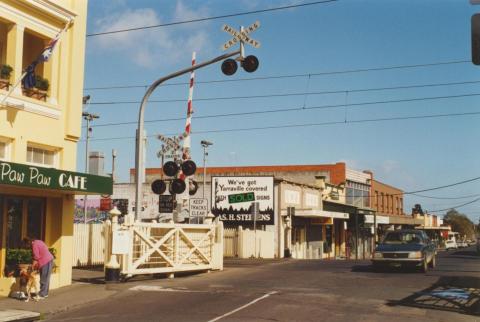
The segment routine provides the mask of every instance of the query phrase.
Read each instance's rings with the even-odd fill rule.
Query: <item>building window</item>
[[[384,193],[381,193],[381,211],[384,212],[385,210],[385,198]]]
[[[52,167],[55,166],[56,152],[49,150],[28,146],[27,149],[27,162],[29,163]]]
[[[370,207],[370,186],[365,184],[359,183],[357,182],[347,181],[346,188],[346,203],[359,207]]]
[[[5,142],[1,142],[0,140],[0,160],[6,160],[7,156],[7,144]]]

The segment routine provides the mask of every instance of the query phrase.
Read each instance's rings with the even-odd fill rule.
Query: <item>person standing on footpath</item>
[[[32,253],[32,263],[33,269],[38,269],[40,273],[40,291],[38,295],[42,298],[47,298],[49,291],[50,279],[53,267],[54,261],[54,257],[49,251],[47,245],[43,241],[28,237],[24,239],[25,244],[31,247]]]

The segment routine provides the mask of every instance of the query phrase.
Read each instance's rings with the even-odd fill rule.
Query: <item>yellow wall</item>
[[[24,32],[37,37],[46,43],[56,35],[70,18],[74,19],[70,27],[61,37],[49,61],[38,69],[50,82],[49,96],[46,102],[23,96],[20,86],[12,93],[7,102],[11,105],[0,106],[0,139],[10,139],[10,158],[6,161],[26,163],[27,145],[31,144],[51,150],[57,151],[57,168],[64,170],[75,171],[77,142],[81,135],[81,122],[87,6],[87,0],[47,0],[40,2],[22,2],[14,0],[1,0],[0,5],[0,21],[7,30],[6,38],[7,48],[0,56],[8,64],[14,68],[10,81],[14,84],[21,74],[24,58],[30,61],[33,56],[30,50],[37,48],[37,44],[24,43]],[[5,187],[0,185],[0,195],[31,196],[45,197],[46,201],[46,215],[45,240],[48,245],[55,248],[57,253],[56,264],[58,268],[52,279],[52,288],[71,284],[72,241],[74,208],[74,197],[70,194],[34,189]],[[0,295],[7,295],[11,288],[12,279],[2,277],[0,281]],[[5,248],[0,253],[0,264],[2,268],[5,258]],[[0,101],[6,95],[6,91],[0,89]],[[20,109],[11,107],[12,104],[23,107]],[[29,53],[24,55],[24,45]]]

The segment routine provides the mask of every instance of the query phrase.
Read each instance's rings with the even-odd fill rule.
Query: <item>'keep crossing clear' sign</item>
[[[208,213],[208,203],[207,199],[201,198],[190,198],[190,217],[206,217]]]

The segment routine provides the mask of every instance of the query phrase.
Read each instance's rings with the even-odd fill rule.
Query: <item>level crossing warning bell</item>
[[[222,31],[229,33],[234,37],[232,38],[222,45],[222,49],[226,50],[235,45],[240,44],[240,55],[237,59],[240,63],[242,68],[247,72],[251,73],[257,70],[259,65],[259,61],[256,56],[252,55],[244,57],[244,43],[248,44],[255,48],[260,48],[260,42],[252,38],[250,34],[260,27],[260,23],[261,22],[257,21],[249,26],[245,28],[243,26],[238,30],[226,24],[222,26]],[[221,69],[224,74],[228,76],[233,75],[237,70],[237,64],[236,60],[232,59],[226,59],[222,64]]]

